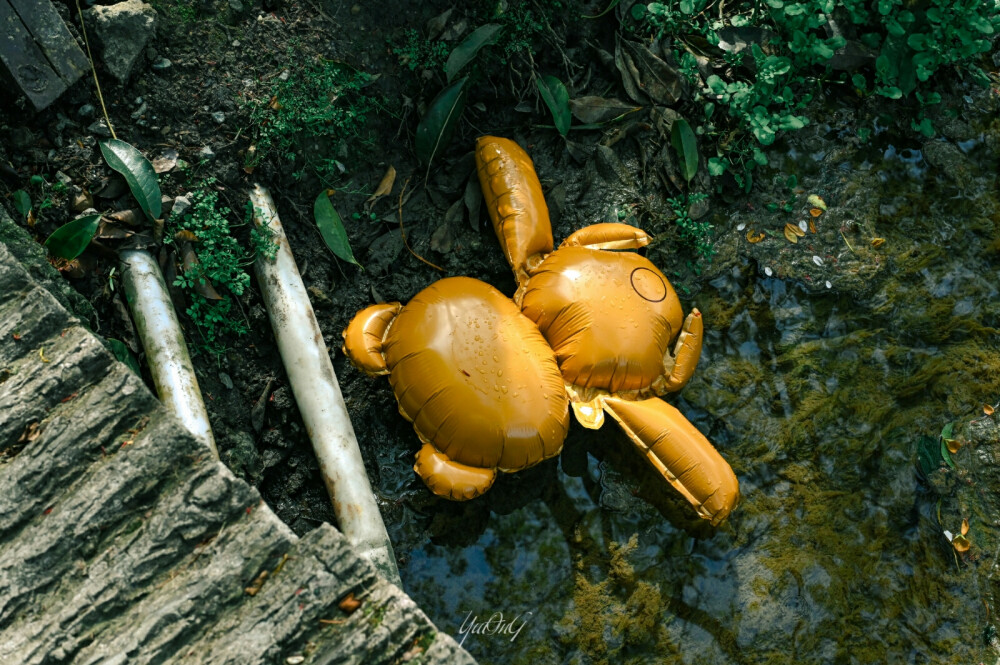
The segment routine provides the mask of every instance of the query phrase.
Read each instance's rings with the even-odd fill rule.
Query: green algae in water
[[[411,543],[402,571],[407,588],[442,630],[456,635],[468,612],[532,613],[517,640],[471,635],[464,645],[483,664],[699,663],[706,664],[993,662],[996,658],[983,642],[985,615],[971,560],[959,560],[941,531],[939,494],[966,480],[948,467],[934,472],[933,487],[918,474],[920,436],[937,437],[944,423],[969,415],[1000,394],[1000,300],[996,283],[1000,226],[996,192],[963,195],[953,185],[891,174],[879,194],[894,210],[868,222],[887,240],[881,249],[864,255],[890,264],[863,301],[848,295],[813,295],[777,279],[759,279],[752,265],[699,294],[695,303],[705,314],[707,333],[703,362],[676,404],[717,446],[739,475],[744,503],[719,530],[708,529],[649,472],[624,438],[611,428],[589,433],[574,427],[561,457],[523,474],[502,478],[480,505],[447,510],[452,518],[434,517],[430,543],[411,528],[389,525]],[[972,517],[974,553],[983,530],[999,517],[965,504],[958,512]],[[963,447],[955,457],[957,467],[970,463],[974,452]],[[444,508],[433,505],[422,509],[439,516]]]

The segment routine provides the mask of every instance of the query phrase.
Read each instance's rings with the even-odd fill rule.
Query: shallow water
[[[630,449],[630,442],[609,424],[596,433],[573,426],[562,456],[523,473],[504,477],[484,499],[468,504],[435,503],[421,508],[404,497],[389,521],[406,589],[440,627],[455,636],[482,663],[974,663],[997,660],[984,645],[985,611],[969,572],[944,537],[934,509],[938,498],[917,473],[915,442],[924,433],[935,437],[945,423],[968,415],[1000,393],[997,202],[994,185],[978,193],[929,178],[918,147],[882,145],[860,165],[881,182],[878,227],[891,268],[866,296],[808,294],[794,284],[760,276],[754,264],[737,265],[684,305],[700,307],[706,318],[706,343],[696,376],[674,403],[706,434],[732,464],[741,484],[743,503],[722,528],[708,528]]]

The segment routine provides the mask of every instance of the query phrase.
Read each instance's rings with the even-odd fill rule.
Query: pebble
[[[813,262],[818,266],[823,266],[824,264],[822,258],[816,255],[815,254],[812,258]]]
[[[148,107],[148,105],[144,102],[139,105],[139,107],[130,115],[133,120],[137,119],[144,115]]]
[[[78,109],[78,115],[84,118],[89,118],[94,116],[96,112],[95,106],[91,104],[85,104]]]
[[[825,283],[825,285],[827,289],[831,289],[832,288],[832,284],[831,281],[827,280]]]
[[[773,273],[770,267],[765,267],[764,270],[765,275],[769,277],[772,276]]]
[[[288,69],[284,69],[278,77],[279,80],[283,82],[288,80],[290,76],[290,72]]]
[[[226,118],[225,114],[222,112],[215,112],[210,115],[215,123],[220,125],[224,123]]]
[[[72,179],[67,175],[61,171],[57,171],[55,174],[56,181],[67,187],[72,184]]]
[[[186,195],[175,197],[171,211],[171,218],[178,218],[186,212],[191,207],[191,201],[189,195],[185,194]]]
[[[219,379],[227,389],[231,390],[234,388],[234,384],[230,376],[224,372],[219,372]]]
[[[211,161],[215,158],[215,154],[213,150],[208,146],[204,146],[198,153],[198,157],[200,162]]]
[[[111,133],[104,119],[101,119],[88,126],[88,132],[95,135],[107,138],[111,138]]]
[[[163,57],[161,57],[154,61],[151,66],[154,71],[162,71],[166,70],[170,68],[172,64],[170,60]]]

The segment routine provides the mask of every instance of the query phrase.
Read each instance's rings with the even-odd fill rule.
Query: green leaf
[[[115,358],[124,364],[137,375],[141,377],[141,371],[137,361],[126,344],[119,340],[108,337],[107,342]]]
[[[556,128],[563,137],[567,135],[572,119],[569,103],[569,95],[563,84],[557,77],[547,75],[536,78],[536,84],[540,94],[551,112]]]
[[[99,213],[78,218],[67,223],[54,231],[44,243],[52,255],[68,260],[72,260],[79,256],[89,244],[98,229],[101,217]]]
[[[427,112],[418,125],[415,142],[415,150],[418,158],[429,167],[433,159],[451,140],[465,106],[465,87],[468,77],[464,77],[445,88],[432,102]]]
[[[678,118],[673,124],[671,131],[671,142],[677,154],[682,175],[689,184],[697,171],[699,159],[696,137],[688,122],[683,118]]]
[[[13,193],[13,203],[15,208],[22,217],[27,218],[32,208],[30,196],[25,190],[18,190]]]
[[[898,87],[892,86],[884,86],[876,89],[877,93],[890,99],[898,99],[902,97],[902,91]]]
[[[714,177],[720,176],[726,171],[726,163],[721,159],[717,157],[713,157],[708,159],[707,165],[709,174]]]
[[[866,90],[866,80],[864,76],[860,74],[853,74],[852,77],[852,82],[856,88],[862,91]]]
[[[445,65],[445,70],[448,82],[451,83],[454,77],[475,58],[476,54],[484,47],[494,42],[498,37],[503,26],[499,24],[486,24],[476,29],[458,46],[451,52]]]
[[[950,468],[955,469],[956,467],[953,461],[947,448],[947,445],[943,439],[942,439],[940,443],[940,456],[944,461]]]
[[[694,4],[694,0],[680,0],[679,7],[682,14],[689,15],[693,14],[695,9]]]
[[[917,450],[918,466],[924,477],[927,477],[939,467],[942,460],[941,447],[938,440],[926,435],[922,435],[917,442]]]
[[[117,139],[109,139],[100,143],[101,152],[109,166],[124,177],[133,195],[150,221],[155,221],[162,216],[161,193],[156,174],[151,164],[136,148],[125,142]]]
[[[314,219],[326,245],[335,255],[343,260],[362,268],[355,258],[349,243],[342,219],[330,201],[327,190],[321,191],[314,204]]]
[[[581,15],[583,18],[592,19],[600,18],[615,8],[619,4],[620,0],[612,0],[609,4],[603,11],[596,15]]]

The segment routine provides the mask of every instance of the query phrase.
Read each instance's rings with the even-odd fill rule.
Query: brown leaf
[[[196,276],[199,272],[199,268],[200,262],[195,252],[189,243],[184,242],[181,248],[184,274],[193,271]],[[202,278],[195,280],[195,292],[210,300],[222,300],[222,297],[214,287],[208,280]]]
[[[117,212],[106,215],[107,219],[126,224],[130,226],[138,226],[144,223],[146,218],[141,208],[136,208]]]
[[[366,205],[373,204],[377,199],[390,193],[393,187],[396,176],[396,171],[394,167],[390,165],[383,176],[376,190],[366,201]]]
[[[97,233],[94,238],[112,240],[117,240],[126,239],[134,235],[134,232],[113,223],[109,223],[105,220],[101,220]]]
[[[151,163],[155,172],[158,173],[170,172],[176,166],[178,159],[178,150],[170,148],[163,151],[159,157],[153,159]]]
[[[988,404],[987,404],[983,406],[983,411],[985,415],[990,416],[994,414],[994,407]]]
[[[17,441],[18,444],[27,444],[33,442],[40,434],[40,429],[39,422],[36,421],[29,424]]]
[[[818,217],[822,215],[824,211],[819,208],[811,208],[810,211],[810,215],[813,217]]]
[[[784,235],[789,242],[793,243],[797,243],[799,238],[804,234],[798,226],[790,223],[785,225],[784,230]]]
[[[199,240],[198,236],[193,232],[189,230],[181,230],[176,233],[174,237],[175,241],[180,242],[198,242]]]
[[[965,536],[968,534],[970,527],[967,519],[963,518],[961,529],[961,536]]]
[[[270,572],[264,569],[258,576],[251,584],[251,585],[245,588],[245,592],[247,595],[254,596],[259,592]]]
[[[278,100],[276,95],[271,97],[269,103],[269,107],[273,110],[278,110],[282,108],[282,104]]]
[[[642,44],[626,40],[620,40],[619,45],[629,76],[633,78],[635,84],[657,104],[672,106],[685,94],[687,86],[685,79],[678,71],[656,55]],[[623,71],[623,76],[627,73]]]
[[[871,239],[871,246],[877,249],[885,243],[885,239],[880,237]]]
[[[954,548],[957,552],[963,553],[967,551],[971,548],[971,541],[963,535],[956,535],[952,540],[952,544]]]
[[[338,607],[347,614],[350,614],[357,610],[361,605],[362,601],[355,598],[353,592],[351,592],[338,603]]]
[[[749,229],[746,236],[747,241],[751,243],[757,243],[761,241],[766,237],[765,233],[761,232],[755,235],[753,229]]]
[[[961,447],[961,442],[957,440],[953,439],[944,439],[948,452],[953,454],[958,452]]]
[[[596,96],[586,96],[569,100],[569,105],[572,115],[585,124],[600,124],[614,119],[622,115],[633,111],[639,108],[633,104],[627,104],[615,98],[607,98]]]
[[[809,229],[811,233],[818,233],[817,227],[816,226],[813,220],[809,219]]]

